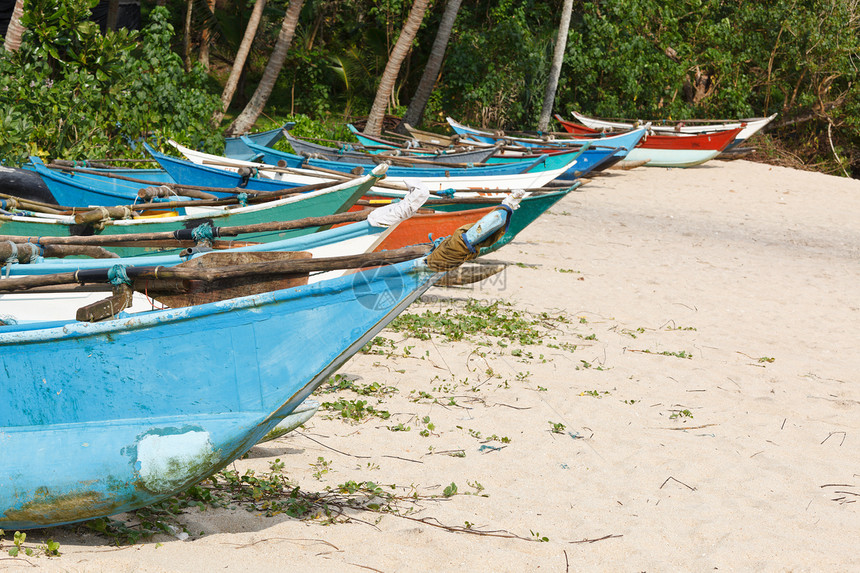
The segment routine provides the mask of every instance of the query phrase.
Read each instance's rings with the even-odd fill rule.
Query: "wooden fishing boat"
[[[571,133],[580,133],[584,134],[602,131],[620,131],[632,129],[635,125],[650,124],[650,129],[655,133],[663,133],[670,134],[674,133],[693,134],[710,133],[741,128],[741,130],[727,149],[737,146],[768,125],[779,114],[775,113],[766,117],[759,117],[736,120],[726,120],[718,123],[713,120],[705,120],[701,122],[694,120],[686,120],[667,123],[661,120],[652,120],[647,122],[639,120],[634,122],[622,121],[614,121],[586,116],[575,111],[571,111],[572,115],[581,125],[573,124]]]
[[[636,149],[631,150],[625,159],[629,161],[637,161],[648,160],[647,167],[688,167],[698,165],[716,157],[737,138],[742,128],[734,128],[727,130],[709,133],[689,134],[649,134]],[[555,116],[566,131],[571,132],[574,124]]]
[[[62,237],[0,234],[0,257],[6,264],[4,271],[7,276],[29,276],[73,272],[81,270],[104,269],[118,264],[126,266],[156,266],[171,267],[210,254],[215,240],[220,240],[218,253],[253,253],[283,251],[302,251],[316,257],[346,256],[410,246],[401,242],[385,242],[387,235],[419,211],[428,197],[426,189],[412,189],[405,200],[375,208],[361,208],[354,212],[298,220],[291,222],[279,221],[237,226],[213,226],[210,220],[202,220],[198,227],[180,230],[122,235],[117,234]],[[139,244],[161,244],[162,251],[119,257],[57,258],[78,253],[66,253],[61,250],[70,245],[113,249],[106,254]],[[234,240],[238,237],[257,237],[277,229],[319,228],[325,226],[325,230],[276,240],[253,242]],[[311,282],[332,278],[331,272],[309,277]],[[477,222],[481,215],[462,218],[461,224]],[[20,243],[23,249],[20,255],[8,243]],[[57,254],[43,252],[56,244]],[[31,254],[32,249],[43,249],[35,259]],[[415,244],[430,242],[425,238]],[[436,222],[430,214],[431,225]]]
[[[139,200],[140,191],[145,188],[163,186],[173,189],[180,188],[173,192],[178,196],[183,194],[179,181],[164,170],[153,170],[152,174],[160,179],[161,172],[167,175],[160,181],[128,177],[123,174],[123,170],[103,170],[73,169],[65,171],[48,168],[38,157],[33,157],[29,165],[43,180],[58,204],[70,206],[110,206],[133,203]],[[211,196],[220,198],[233,197],[248,190],[241,186],[241,179],[236,187],[220,187],[209,184]],[[317,177],[297,178],[279,185],[280,190],[292,188],[324,181]]]
[[[245,134],[245,136],[259,144],[265,146],[272,146],[283,137],[284,133],[290,130],[295,126],[295,122],[287,122],[282,126],[268,131]],[[246,160],[253,160],[256,154],[252,151],[242,142],[241,137],[225,137],[225,143],[224,152],[225,156]]]
[[[462,225],[477,221],[497,207],[476,203],[474,209],[445,211],[459,205],[436,205],[434,214],[415,214],[410,219],[399,225],[385,237],[377,248],[381,250],[394,249],[427,241],[429,237],[436,238],[451,234]],[[509,243],[522,231],[578,186],[573,186],[566,189],[539,194],[533,194],[522,198],[517,209],[512,214],[503,236],[492,245],[481,250],[482,256],[501,248]]]
[[[472,257],[465,245],[493,242],[506,218],[496,210],[469,230],[449,238],[426,258],[412,249],[408,253],[390,252],[389,261],[407,258],[404,262],[371,269],[328,281],[193,306],[147,312],[96,322],[56,321],[0,326],[0,403],[6,404],[0,414],[0,528],[16,530],[65,524],[132,510],[167,498],[221,469],[248,450],[285,418],[322,383],[445,272]],[[310,265],[302,261],[278,265],[277,272],[291,274]],[[237,267],[212,268],[207,274],[223,277]],[[5,279],[2,289],[19,289],[21,279]],[[158,270],[143,270],[136,278],[158,275]],[[236,272],[259,274],[257,265]]]
[[[430,161],[437,163],[455,164],[484,163],[498,150],[494,147],[486,147],[448,153],[416,152],[409,150],[394,149],[391,154],[374,155],[366,152],[358,151],[353,147],[343,146],[335,148],[317,144],[301,139],[293,137],[287,134],[285,138],[290,144],[295,153],[303,157],[317,157],[331,161],[346,162],[367,165],[377,165],[387,157],[393,157],[403,161],[414,159]]]
[[[349,256],[365,253],[386,251],[431,242],[431,234],[436,238],[449,235],[462,226],[474,223],[498,207],[479,203],[473,204],[473,209],[445,211],[418,210],[427,198],[414,189],[407,200],[401,202],[398,207],[391,203],[380,207],[375,215],[360,221],[336,225],[332,228],[314,233],[271,242],[245,245],[218,251],[218,253],[253,253],[279,251],[302,251],[316,257]],[[148,241],[167,240],[171,235],[178,241],[184,241],[183,236],[172,233],[162,233],[166,237],[142,236],[94,236],[54,238],[44,236],[0,235],[0,256],[6,260],[8,266],[2,271],[8,276],[31,276],[110,268],[115,265],[172,267],[208,255],[210,251],[185,248],[179,253],[168,252],[112,258],[43,258],[25,263],[11,262],[7,247],[7,242],[36,243],[43,247],[52,244],[101,246],[106,245],[132,244],[138,240]],[[510,242],[520,232],[570,192],[573,188],[523,197],[509,219],[504,235],[483,253],[498,249]],[[339,276],[334,271],[309,276],[309,283]],[[214,237],[235,237],[234,233],[226,233],[229,228],[219,227],[208,234]],[[8,301],[13,295],[0,295],[0,301],[6,296]],[[253,233],[241,233],[247,237]]]
[[[412,166],[391,165],[388,172],[388,178],[411,177],[424,179],[441,178],[457,178],[461,177],[476,178],[488,176],[506,176],[529,172],[536,172],[549,169],[545,166],[544,157],[540,157],[531,162],[496,164],[498,165],[468,166],[453,165],[444,167],[416,165]],[[260,162],[292,168],[309,167],[354,174],[364,174],[373,168],[374,163],[363,164],[317,159],[313,157],[304,157],[258,145],[246,138],[244,141],[249,148],[260,153]]]
[[[108,212],[90,223],[82,223],[83,215],[18,212],[0,213],[0,234],[34,236],[68,236],[86,234],[126,236],[141,233],[170,232],[195,227],[207,221],[217,226],[239,226],[276,221],[291,221],[311,217],[318,217],[347,211],[384,176],[385,166],[379,166],[377,174],[353,179],[318,190],[292,194],[279,199],[251,203],[245,206],[235,203],[231,205],[217,205],[191,201],[157,204],[167,209],[177,209],[152,215],[138,215],[128,219],[113,219]],[[237,240],[268,242],[317,232],[319,227],[259,232],[240,235]],[[125,245],[110,248],[119,255],[128,256],[149,252],[163,252],[163,247]]]
[[[288,167],[279,167],[264,163],[245,162],[195,151],[171,141],[171,143],[188,161],[151,151],[151,155],[178,181],[190,184],[220,187],[234,187],[242,183],[247,189],[262,190],[277,190],[281,178],[288,180],[314,181],[314,179],[303,179],[310,170],[298,170]],[[493,190],[517,188],[540,188],[567,171],[568,165],[556,169],[541,171],[530,171],[510,175],[456,176],[452,169],[447,176],[419,177],[431,191],[449,190]],[[406,180],[417,177],[408,175],[390,175],[390,170],[385,183],[404,185]],[[326,171],[319,172],[319,179],[326,180],[349,175],[345,173]],[[256,175],[244,178],[237,173],[243,166]]]
[[[180,491],[230,463],[265,436],[334,371],[429,286],[437,276],[420,262],[410,262],[362,274],[360,284],[351,276],[312,285],[202,305],[147,313],[96,323],[60,322],[0,327],[0,397],[7,406],[0,414],[0,483],[0,527],[14,530],[55,525],[119,513],[151,504]],[[165,357],[170,357],[170,367],[152,368]],[[217,332],[219,336],[200,341],[201,333]],[[203,376],[199,365],[210,365]]]
[[[33,172],[25,169],[4,167],[0,165],[0,190],[3,193],[31,200],[42,202],[53,202],[53,197],[45,184],[39,176]]]
[[[166,268],[182,265],[194,260],[233,255],[239,257],[261,253],[301,252],[310,257],[345,257],[408,246],[402,240],[384,242],[388,235],[418,210],[426,196],[419,190],[401,204],[381,207],[364,220],[311,234],[267,243],[254,243],[214,252],[206,247],[206,239],[199,239],[197,248],[187,248],[176,254],[141,255],[118,258],[53,258],[51,253],[83,245],[96,249],[108,239],[117,238],[99,236],[55,238],[1,235],[0,254],[7,264],[4,270],[7,278],[105,270],[118,265],[125,267],[156,266]],[[0,294],[0,314],[13,314],[18,322],[53,319],[73,319],[78,309],[104,298],[104,289],[96,290],[89,287],[83,290],[79,289],[20,294],[16,293]],[[125,312],[132,313],[152,310],[171,303],[162,298],[157,302],[148,296],[136,292]],[[309,275],[304,283],[313,283],[341,276],[345,271],[328,271]],[[148,242],[157,238],[150,235],[122,237],[114,246],[133,245],[140,240]],[[210,228],[211,232],[199,235],[213,237],[236,236],[229,227]],[[459,221],[463,224],[476,222],[482,215],[462,217]],[[174,245],[185,244],[184,236],[174,234]],[[33,258],[32,250],[40,250],[45,255]],[[170,233],[162,233],[161,241],[169,242]],[[194,229],[183,235],[195,236]],[[426,238],[415,243],[428,243]],[[454,231],[443,225],[444,230]]]
[[[593,145],[589,142],[579,148],[579,154],[571,164],[566,172],[556,178],[556,181],[572,181],[584,176],[593,171],[599,171],[607,168],[622,160],[626,154],[626,150],[622,148],[609,147],[598,145]],[[502,154],[490,158],[488,162],[492,163],[518,160],[534,156],[534,154],[526,154],[508,155],[503,152]],[[536,152],[547,153],[551,159],[558,154],[570,153],[571,152],[551,148],[536,149]]]
[[[286,140],[296,149],[327,149],[329,153],[333,152],[338,155],[326,155],[326,158],[341,161],[357,159],[361,164],[376,165],[384,161],[406,165],[422,166],[422,162],[429,161],[436,163],[462,163],[458,159],[465,159],[468,153],[470,163],[483,161],[485,165],[496,165],[510,163],[521,163],[532,164],[545,154],[547,156],[542,165],[542,169],[552,170],[568,164],[568,170],[558,179],[573,179],[573,173],[583,174],[605,157],[606,149],[599,149],[589,154],[590,143],[578,148],[564,149],[548,148],[539,153],[521,153],[499,154],[505,146],[499,145],[461,153],[414,157],[407,154],[407,150],[396,156],[386,155],[373,155],[366,153],[339,151],[322,146],[304,147],[304,143],[287,135]],[[464,162],[461,166],[468,165]]]
[[[443,135],[423,130],[416,129],[408,123],[404,122],[401,124],[414,140],[425,145],[430,145],[440,147],[447,147],[454,146],[459,144],[459,134],[454,134],[453,136],[447,135]]]
[[[418,142],[408,145],[404,145],[399,142],[392,141],[381,137],[367,135],[362,132],[351,124],[347,124],[347,127],[356,138],[360,144],[372,153],[380,153],[388,150],[392,150],[402,148],[410,148],[419,146]]]
[[[643,128],[636,129],[620,134],[612,134],[595,137],[571,137],[560,139],[555,137],[539,138],[515,137],[501,134],[497,134],[467,126],[458,122],[449,116],[447,120],[452,129],[468,141],[475,140],[487,143],[508,143],[530,148],[562,147],[573,145],[582,145],[589,141],[594,145],[622,148],[616,154],[626,159],[627,152],[637,147],[646,135],[647,131]]]

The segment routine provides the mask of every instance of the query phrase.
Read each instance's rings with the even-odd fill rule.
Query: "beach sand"
[[[187,509],[174,520],[191,534],[186,541],[166,534],[117,549],[109,539],[77,526],[30,532],[31,547],[50,537],[60,543],[61,557],[0,558],[0,570],[115,571],[821,571],[860,571],[860,351],[860,182],[738,160],[685,169],[638,168],[597,177],[573,193],[491,258],[515,263],[479,288],[434,288],[407,313],[458,313],[474,324],[491,301],[516,329],[504,337],[469,332],[459,341],[434,331],[426,341],[387,328],[374,352],[357,355],[340,370],[365,396],[348,389],[313,396],[320,402],[363,400],[391,417],[371,416],[357,423],[323,409],[300,430],[256,448],[231,467],[266,475],[277,458],[284,464],[283,472],[305,492],[323,492],[349,482],[372,482],[400,496],[419,494],[419,499],[396,501],[402,515],[348,510],[351,521],[329,524],[244,509]],[[458,494],[442,497],[452,482]],[[533,328],[541,342],[527,339]]]

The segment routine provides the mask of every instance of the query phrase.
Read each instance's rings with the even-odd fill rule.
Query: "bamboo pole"
[[[45,236],[34,237],[30,236],[0,235],[0,249],[2,249],[3,241],[26,244],[31,243],[43,245],[90,245],[117,246],[130,243],[153,241],[194,241],[193,235],[194,229],[181,229],[176,231],[141,233],[130,235],[112,235],[66,236],[59,237]],[[279,221],[253,224],[241,226],[213,227],[213,237],[233,237],[243,234],[265,232],[274,232],[363,221],[367,218],[372,209],[363,209],[362,211],[350,212],[318,217],[312,217],[289,221]],[[0,259],[4,251],[0,250]]]
[[[432,250],[430,244],[374,253],[366,253],[357,255],[311,259],[298,259],[206,268],[190,268],[179,265],[172,267],[157,266],[135,267],[125,267],[125,273],[131,280],[192,280],[211,281],[249,276],[270,277],[345,269],[352,269],[398,263],[424,256]],[[0,292],[11,292],[36,287],[81,283],[109,282],[108,276],[110,269],[90,269],[64,273],[15,277],[0,280]]]

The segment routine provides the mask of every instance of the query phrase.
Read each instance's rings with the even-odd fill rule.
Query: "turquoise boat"
[[[285,131],[289,131],[295,126],[295,122],[287,122],[282,126],[268,131],[246,134],[246,136],[256,143],[265,146],[272,146],[283,137]],[[249,149],[243,142],[241,137],[225,137],[225,145],[224,152],[225,156],[249,161],[254,160],[256,153]]]
[[[319,283],[192,306],[120,315],[102,322],[50,321],[0,325],[0,500],[0,528],[15,530],[61,525],[133,510],[159,501],[177,493],[226,466],[264,438],[336,370],[447,271],[474,257],[474,249],[496,241],[511,209],[495,209],[469,228],[446,239],[431,254],[396,264],[375,267]],[[13,290],[10,278],[0,289]]]
[[[65,321],[0,326],[0,524],[0,529],[19,530],[58,525],[124,512],[151,504],[177,493],[231,463],[270,432],[338,368],[441,276],[418,259],[311,285],[196,306],[142,313],[96,323]]]
[[[150,171],[151,179],[162,179],[157,181],[153,180],[134,182],[112,176],[129,170],[101,170],[97,173],[67,172],[48,168],[38,157],[32,157],[30,167],[40,175],[58,204],[66,206],[105,206],[130,205],[139,202],[138,192],[143,188],[179,182],[194,186],[236,189],[236,193],[212,192],[211,194],[220,198],[235,197],[237,193],[247,190],[282,190],[302,186],[300,182],[281,181],[277,186],[271,186],[265,189],[257,189],[252,186],[242,185],[242,178],[237,176],[230,179],[231,185],[223,181],[217,181],[222,185],[205,185],[197,183],[188,183],[184,180],[173,176],[172,172],[159,169]],[[161,178],[163,172],[167,177]]]

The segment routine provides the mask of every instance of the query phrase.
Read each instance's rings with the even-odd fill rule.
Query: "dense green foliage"
[[[9,163],[18,163],[29,154],[75,159],[79,158],[129,155],[129,142],[150,135],[176,138],[193,142],[218,139],[206,123],[218,101],[207,85],[208,79],[199,67],[187,74],[179,57],[170,49],[174,32],[164,8],[154,10],[150,15],[150,24],[140,33],[122,30],[101,35],[97,25],[87,20],[93,0],[88,5],[77,0],[31,0],[26,3],[23,23],[26,27],[21,48],[13,55],[0,57],[0,158]]]
[[[803,163],[834,172],[860,167],[860,101],[856,68],[860,51],[857,4],[850,0],[596,0],[575,2],[555,111],[563,115],[574,109],[593,115],[649,119],[728,118],[780,114],[769,135]],[[71,0],[30,0],[25,46],[13,59],[0,55],[0,156],[7,159],[31,152],[70,157],[119,153],[125,138],[136,139],[150,132],[218,150],[206,123],[239,42],[252,1],[221,2],[214,16],[205,14],[205,3],[196,0],[191,39],[197,42],[202,26],[213,28],[209,84],[198,67],[186,73],[177,54],[182,51],[182,34],[171,33],[184,27],[186,0],[170,0],[167,13],[157,8],[143,16],[150,27],[139,36],[122,32],[102,37],[81,19],[87,8]],[[537,124],[551,58],[562,0],[471,0],[462,4],[447,50],[445,64],[425,113],[425,128],[440,128],[446,114],[485,127],[528,130]],[[307,0],[286,62],[265,112],[274,122],[294,114],[335,125],[367,113],[387,58],[411,6],[409,0]],[[442,0],[432,3],[393,94],[389,113],[400,115],[417,87],[445,5]],[[232,111],[238,113],[256,86],[278,34],[287,1],[274,0],[268,4]],[[312,127],[319,137],[334,137],[338,132]]]

